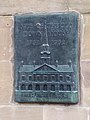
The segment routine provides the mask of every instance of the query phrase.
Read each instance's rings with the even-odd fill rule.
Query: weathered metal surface
[[[14,19],[14,64],[15,92],[15,101],[18,102],[47,102],[66,103],[77,103],[78,101],[78,91],[79,71],[79,67],[78,56],[79,52],[78,37],[78,28],[79,14],[75,12],[63,12],[63,13],[41,14],[32,14],[16,15]]]

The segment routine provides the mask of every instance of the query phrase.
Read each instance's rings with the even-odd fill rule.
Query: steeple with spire
[[[51,54],[49,50],[49,46],[48,41],[47,31],[46,20],[45,21],[45,30],[44,28],[45,32],[45,36],[44,34],[45,40],[45,44],[42,45],[43,49],[41,52],[41,58],[42,64],[45,63],[50,64],[50,54]]]

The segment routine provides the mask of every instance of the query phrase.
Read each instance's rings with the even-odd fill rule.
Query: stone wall
[[[73,120],[90,120],[90,39],[89,41],[90,35],[90,0],[0,0],[0,120]],[[53,104],[22,104],[14,103],[12,99],[13,97],[13,82],[14,84],[13,76],[13,66],[12,62],[13,50],[13,35],[12,37],[13,29],[13,18],[14,14],[18,13],[41,12],[57,12],[64,11],[67,10],[76,10],[80,12],[83,15],[84,31],[82,30],[83,33],[81,43],[81,52],[80,59],[81,77],[80,81],[81,93],[81,99],[79,103],[75,105],[71,105]]]

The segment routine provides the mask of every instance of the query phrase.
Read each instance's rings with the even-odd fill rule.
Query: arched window
[[[51,91],[55,91],[55,85],[51,85]]]
[[[47,85],[46,84],[43,86],[43,90],[46,91],[47,91]]]
[[[40,85],[37,84],[36,86],[36,90],[40,90]]]
[[[21,90],[26,90],[26,85],[24,84],[21,85]]]
[[[28,87],[28,90],[32,90],[32,86],[31,83]]]
[[[67,91],[71,91],[71,86],[69,85],[67,85]]]
[[[63,91],[64,89],[64,87],[61,83],[60,88],[60,90]]]

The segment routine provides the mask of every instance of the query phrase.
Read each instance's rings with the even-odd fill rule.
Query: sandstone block
[[[76,120],[87,120],[88,116],[88,111],[84,109],[80,108],[73,108],[67,107],[63,108],[65,107],[59,108],[55,107],[55,108],[46,107],[48,108],[44,108],[44,119],[47,120],[51,120],[49,119],[56,120],[73,120],[71,119]]]
[[[90,15],[84,15],[84,27],[85,25],[84,30],[83,40],[81,46],[82,51],[81,52],[81,60],[90,60],[90,24],[89,23],[90,19]]]
[[[13,91],[13,86],[12,88],[13,85],[12,80],[13,82],[12,77],[12,67],[11,63],[7,62],[0,62],[0,104],[9,104],[11,101],[11,99]]]
[[[11,106],[7,107],[0,107],[0,119],[3,120],[43,120],[43,109],[39,107],[17,107],[19,106],[15,107],[16,106],[10,107]]]
[[[11,29],[13,25],[13,18],[9,16],[10,17],[6,16],[8,17],[4,16],[0,16],[0,61],[5,60],[10,60],[12,55],[12,29]]]
[[[83,93],[83,95],[82,99],[83,97],[82,101],[85,106],[90,106],[90,61],[82,61],[84,62],[80,62],[83,63],[81,65],[81,69],[82,75],[81,73],[82,77],[81,83],[83,80],[83,86],[81,86],[82,88],[81,87],[82,91],[82,92],[81,96]]]

